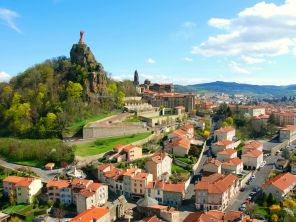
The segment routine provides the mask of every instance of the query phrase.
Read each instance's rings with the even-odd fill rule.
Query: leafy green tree
[[[80,98],[83,90],[83,88],[80,83],[75,83],[71,81],[69,81],[66,89],[67,94],[68,98],[75,99],[76,99]]]
[[[275,199],[272,193],[269,193],[268,197],[267,198],[267,202],[268,206],[270,206],[274,204],[275,204]]]
[[[226,121],[227,124],[231,126],[232,125],[234,124],[234,121],[232,117],[227,117],[225,121]]]

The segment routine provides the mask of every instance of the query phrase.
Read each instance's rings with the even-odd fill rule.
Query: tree
[[[263,192],[261,200],[261,202],[263,206],[263,207],[267,207],[267,197],[265,192]]]
[[[69,81],[66,89],[67,94],[68,98],[75,99],[76,99],[80,98],[83,90],[83,88],[80,83],[75,83],[71,81]]]
[[[232,124],[233,126],[234,121],[232,117],[227,117],[225,121],[226,121],[227,124],[231,126]]]
[[[272,213],[278,213],[281,209],[280,205],[274,204],[269,208]]]
[[[16,194],[14,190],[11,190],[9,193],[9,201],[10,205],[16,205],[17,201],[17,199]]]
[[[251,203],[248,204],[246,210],[246,211],[251,218],[253,218],[254,214],[255,210],[256,212],[257,205],[251,202]]]
[[[278,220],[278,215],[277,214],[273,214],[271,217],[271,221],[273,222],[277,222]]]
[[[204,138],[208,138],[210,136],[210,132],[206,130],[203,132],[203,134]]]
[[[272,193],[269,193],[268,197],[267,198],[267,202],[268,206],[270,206],[274,204],[275,202],[275,200]]]
[[[9,222],[22,222],[22,220],[16,216],[12,217],[9,219]]]
[[[291,199],[287,200],[286,199],[283,203],[283,206],[288,208],[292,210],[295,206],[296,208],[296,201]]]

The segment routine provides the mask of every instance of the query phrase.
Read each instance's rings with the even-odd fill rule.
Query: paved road
[[[275,163],[278,158],[279,157],[273,156],[271,156],[265,159],[266,163],[267,162],[265,166],[255,173],[255,177],[256,176],[254,180],[250,185],[246,185],[246,187],[245,191],[239,193],[238,195],[227,208],[226,211],[233,210],[238,210],[238,209],[241,205],[248,197],[253,188],[257,186],[260,187],[261,187],[263,183],[264,183],[266,178],[269,174],[273,168],[273,164]]]
[[[26,166],[12,163],[10,163],[2,159],[0,159],[0,166],[4,166],[3,167],[15,170],[17,170],[20,168],[25,168],[33,172],[42,178],[42,182],[46,182],[54,178],[55,175],[63,171],[63,169],[51,170],[53,171],[47,170],[43,170],[39,168]]]

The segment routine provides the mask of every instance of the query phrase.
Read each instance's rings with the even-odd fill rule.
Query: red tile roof
[[[77,216],[70,220],[70,222],[87,222],[96,221],[103,217],[109,213],[109,209],[105,208],[100,208],[94,207],[81,213],[77,215]]]
[[[262,143],[258,141],[254,140],[255,141],[251,141],[247,143],[242,147],[245,149],[258,149],[261,145],[262,147]]]
[[[215,193],[220,194],[224,193],[227,190],[234,184],[237,179],[238,181],[238,177],[232,174],[229,174],[225,176],[216,173],[214,176],[207,177],[203,177],[202,180],[195,185],[195,189],[196,191],[205,190],[209,193]]]
[[[175,183],[171,183],[160,181],[153,181],[148,183],[147,186],[148,189],[155,188],[165,191],[170,192],[174,192],[181,193],[185,191],[185,184],[182,182],[174,184]]]
[[[36,179],[31,177],[30,177],[26,177],[24,178],[18,182],[17,181],[16,186],[27,187],[31,185],[31,183]]]
[[[162,159],[163,160],[167,155],[168,157],[168,153],[166,152],[162,152],[161,154],[158,152],[154,153],[156,154],[152,154],[154,155],[149,159],[155,163],[160,163]]]
[[[174,146],[178,146],[178,147],[189,150],[190,148],[191,141],[190,140],[186,138],[183,138],[179,140],[174,143]]]
[[[10,176],[6,177],[4,180],[3,178],[3,182],[15,183],[15,184],[21,181],[21,179],[22,181],[24,177],[14,176]]]
[[[242,154],[242,156],[251,157],[257,157],[257,158],[262,155],[264,154],[260,151],[258,150],[251,150],[249,151],[245,152],[247,153]]]
[[[216,132],[220,132],[227,133],[233,131],[235,131],[235,129],[231,127],[224,127],[226,128],[221,128],[217,130],[214,131]]]
[[[212,145],[223,146],[227,146],[233,143],[232,141],[226,140],[220,140],[216,142]]]
[[[75,178],[71,181],[71,185],[74,186],[82,186],[86,187],[87,186],[94,181],[90,180],[84,179]]]
[[[237,158],[231,158],[227,160],[226,160],[221,164],[231,166],[236,166],[243,163],[242,160],[236,157]]]
[[[98,165],[97,168],[98,170],[102,171],[106,169],[108,167],[112,168],[110,169],[116,168],[111,164],[101,164],[103,165]]]
[[[211,163],[217,166],[218,167],[222,165],[222,163],[218,160],[214,158],[211,159],[207,161],[209,162],[206,162],[206,164]]]
[[[296,184],[296,176],[290,173],[283,173],[276,176],[270,180],[264,183],[263,186],[273,185],[274,186],[281,190],[285,190],[286,189],[290,186],[294,184]]]
[[[224,150],[223,150],[219,152],[218,153],[218,154],[225,155],[231,155],[238,152],[236,151],[238,150],[232,149],[226,149]]]
[[[70,187],[70,181],[66,180],[56,179],[55,179],[48,181],[49,182],[45,185],[48,187],[55,187],[59,189]]]

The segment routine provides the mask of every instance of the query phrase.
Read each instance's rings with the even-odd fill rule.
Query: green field
[[[123,122],[127,123],[132,122],[142,122],[139,118],[138,116],[134,115],[132,116],[130,116],[126,118]]]
[[[129,144],[143,139],[148,137],[152,133],[148,132],[144,132],[146,133],[143,133],[132,135],[117,137],[98,139],[94,141],[77,144],[76,147],[75,155],[84,157],[87,156],[95,155],[107,152],[108,151],[112,150],[115,145],[120,144]]]
[[[269,211],[267,207],[262,207],[258,206],[255,211],[254,214],[259,214],[265,217],[268,215],[268,211]]]
[[[91,122],[97,121],[108,117],[114,115],[118,113],[119,112],[113,111],[113,112],[105,113],[101,113],[97,115],[90,117],[86,119],[77,121],[73,123],[64,130],[63,134],[67,137],[71,137],[76,135],[77,137],[77,134],[82,133],[82,127]]]
[[[19,205],[11,206],[3,210],[4,213],[8,214],[21,213],[19,212],[23,213],[25,211],[30,210],[33,208],[29,205],[20,205],[22,204]]]

